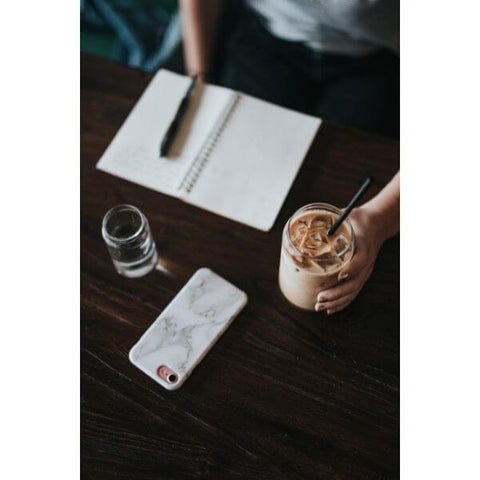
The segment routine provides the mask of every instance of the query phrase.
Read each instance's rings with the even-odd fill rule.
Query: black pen
[[[185,95],[182,99],[175,115],[165,134],[161,143],[159,152],[161,157],[166,156],[178,130],[184,115],[187,109],[190,102],[192,96],[192,92],[196,84],[197,80],[197,76],[194,76],[191,81],[190,85]]]

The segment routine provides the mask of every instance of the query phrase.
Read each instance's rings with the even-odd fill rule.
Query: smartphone
[[[190,279],[132,348],[129,353],[129,358],[132,363],[163,387],[169,390],[174,390],[180,387],[247,303],[247,295],[242,291],[209,269],[201,267]]]

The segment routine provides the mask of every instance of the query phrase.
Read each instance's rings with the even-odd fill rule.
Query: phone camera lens
[[[169,374],[171,375],[168,375],[168,381],[171,383],[175,383],[177,380],[177,376],[173,374]]]

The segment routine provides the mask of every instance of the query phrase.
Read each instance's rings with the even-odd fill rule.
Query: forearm
[[[361,207],[367,212],[371,218],[378,235],[381,243],[399,232],[400,224],[400,173],[398,172],[381,192],[368,202]]]
[[[205,76],[210,72],[212,67],[215,42],[218,29],[218,23],[221,7],[221,0],[181,0],[179,2],[182,15],[182,19],[184,50],[186,68],[189,75],[196,75]]]

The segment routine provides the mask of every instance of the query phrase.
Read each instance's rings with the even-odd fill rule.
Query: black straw
[[[329,236],[333,235],[338,228],[349,214],[354,207],[355,207],[372,183],[372,178],[368,177],[360,188],[354,196],[343,212],[329,230],[328,229],[327,235]]]

